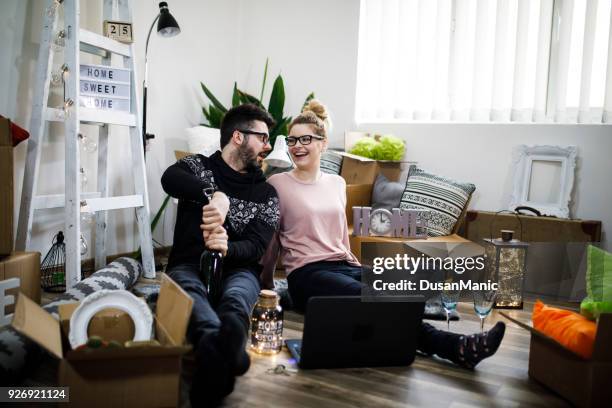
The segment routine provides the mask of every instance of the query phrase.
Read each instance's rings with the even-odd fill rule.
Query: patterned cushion
[[[339,175],[341,171],[341,167],[343,158],[342,156],[332,151],[326,151],[322,153],[320,163],[320,168],[322,172],[326,173]]]
[[[428,236],[442,236],[451,234],[456,223],[475,188],[475,184],[459,182],[432,174],[424,171],[412,165],[409,170],[408,177],[400,205],[401,209],[429,209]]]

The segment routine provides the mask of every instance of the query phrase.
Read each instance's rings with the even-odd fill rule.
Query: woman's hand
[[[230,205],[228,197],[223,192],[215,192],[212,198],[208,204],[202,208],[202,223],[200,227],[203,231],[204,240],[206,241],[211,233],[218,227],[223,225],[227,214],[229,210],[229,205]]]
[[[219,251],[224,258],[226,256],[228,249],[228,236],[226,230],[222,226],[218,226],[216,229],[209,233],[207,239],[205,236],[205,244],[208,249],[213,250]]]

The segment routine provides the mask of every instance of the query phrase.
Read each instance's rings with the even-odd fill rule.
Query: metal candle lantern
[[[283,328],[283,312],[279,302],[279,296],[273,290],[261,290],[258,300],[253,310],[251,321],[251,343],[250,348],[254,351],[261,354],[276,354],[281,351],[283,343],[283,338],[282,334]]]
[[[59,293],[65,291],[65,269],[66,251],[63,232],[59,231],[53,238],[52,245],[50,249],[44,258],[41,264],[41,283],[42,289],[48,292],[54,292]]]
[[[492,229],[493,219],[491,223],[491,239],[484,238],[485,246],[486,267],[490,269],[498,285],[498,289],[494,307],[500,309],[523,309],[523,284],[526,271],[527,251],[529,244],[520,240],[513,238],[514,231],[510,230],[501,230],[501,238],[492,239]],[[522,225],[520,219],[517,214],[518,219],[522,240]]]

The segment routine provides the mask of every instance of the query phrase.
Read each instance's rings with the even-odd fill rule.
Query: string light
[[[84,151],[88,153],[92,153],[96,151],[97,149],[97,143],[95,142],[89,137],[83,134],[79,133],[78,137],[81,145]]]
[[[88,212],[84,212],[82,213],[81,214],[81,224],[91,224],[93,221],[93,214]]]
[[[84,236],[81,233],[80,238],[80,252],[82,256],[86,255],[88,251],[88,244]]]
[[[81,167],[79,171],[80,177],[81,186],[81,190],[85,190],[86,186],[87,186],[88,180],[87,175],[85,169]]]
[[[65,83],[67,77],[69,72],[69,68],[67,64],[63,64],[58,70],[53,72],[51,75],[51,84],[55,86],[58,86],[64,83]]]
[[[66,30],[62,29],[60,30],[59,30],[55,33],[54,38],[50,45],[53,50],[53,51],[58,52],[62,50],[65,46],[65,38],[67,37],[67,33]]]
[[[55,17],[56,14],[59,7],[63,2],[63,0],[54,0],[52,4],[46,8],[46,14],[50,17]]]
[[[64,104],[56,108],[55,113],[56,119],[61,121],[64,120],[68,119],[70,116],[71,108],[74,104],[74,102],[71,98],[67,98],[69,99],[65,100]]]

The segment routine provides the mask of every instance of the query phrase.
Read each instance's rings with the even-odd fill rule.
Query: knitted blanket
[[[54,301],[42,307],[57,319],[58,315],[58,308],[59,304],[78,302],[88,295],[101,289],[126,290],[132,287],[140,277],[143,271],[142,265],[134,259],[123,257],[115,260],[103,268],[78,283],[73,287],[57,297]],[[0,385],[18,384],[33,369],[40,363],[43,351],[37,344],[24,337],[9,326],[0,328]]]

